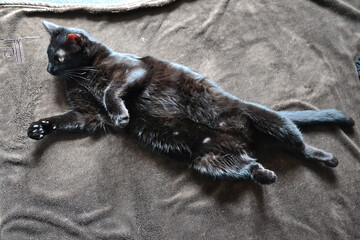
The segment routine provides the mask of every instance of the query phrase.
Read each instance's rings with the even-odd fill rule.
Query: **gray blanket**
[[[93,14],[83,11],[69,11],[62,13],[51,13],[38,8],[18,7],[2,7],[0,13],[0,239],[250,239],[360,239],[359,185],[360,181],[360,84],[354,63],[360,51],[360,3],[356,0],[304,0],[276,1],[242,0],[196,1],[175,1],[163,7],[136,10],[118,14],[103,13]],[[336,108],[354,118],[357,125],[351,130],[332,127],[302,128],[306,142],[331,152],[339,159],[339,166],[333,170],[312,162],[307,162],[285,153],[274,152],[258,160],[265,166],[278,174],[278,182],[269,186],[261,186],[248,181],[233,182],[216,180],[201,175],[175,162],[165,160],[140,147],[123,134],[108,134],[104,136],[71,135],[49,136],[40,141],[29,140],[25,133],[31,121],[65,111],[67,106],[63,96],[63,85],[46,72],[47,59],[46,48],[50,39],[40,23],[42,18],[60,25],[83,28],[96,38],[115,50],[143,56],[151,55],[183,64],[209,77],[235,96],[273,108],[291,110]]]

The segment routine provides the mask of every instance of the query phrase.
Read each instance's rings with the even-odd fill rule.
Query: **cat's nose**
[[[47,71],[50,73],[54,72],[53,71],[53,67],[51,63],[49,63],[47,67]]]

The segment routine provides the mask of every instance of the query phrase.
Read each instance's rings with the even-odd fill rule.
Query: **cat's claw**
[[[50,133],[55,129],[53,125],[47,120],[41,120],[43,121],[33,122],[29,127],[27,133],[28,136],[33,139],[38,140],[42,139],[44,136]]]

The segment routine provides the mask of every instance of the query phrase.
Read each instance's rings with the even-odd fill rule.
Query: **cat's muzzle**
[[[47,67],[47,70],[50,74],[55,75],[54,71],[54,67],[50,62]]]

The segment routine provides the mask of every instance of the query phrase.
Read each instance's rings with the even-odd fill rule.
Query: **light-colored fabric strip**
[[[165,5],[175,1],[176,0],[135,0],[111,1],[113,0],[106,1],[102,0],[84,1],[79,0],[73,1],[64,0],[54,1],[25,1],[9,0],[7,1],[0,1],[0,8],[8,7],[15,8],[21,8],[36,11],[47,12],[45,11],[54,12],[61,12],[77,10],[83,10],[91,12],[123,12],[132,10],[140,8],[153,7],[157,7]]]

